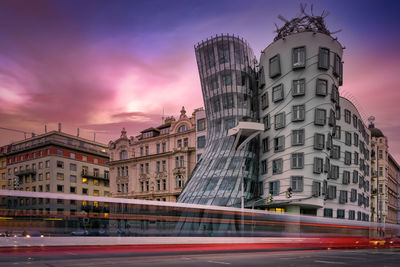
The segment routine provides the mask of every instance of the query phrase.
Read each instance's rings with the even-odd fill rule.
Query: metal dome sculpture
[[[289,21],[279,14],[278,18],[286,23],[281,27],[276,24],[275,23],[277,36],[273,39],[276,41],[280,39],[284,39],[285,37],[296,33],[305,32],[317,32],[325,34],[330,36],[341,31],[341,30],[336,31],[332,32],[328,30],[325,24],[324,18],[328,16],[330,13],[324,10],[320,16],[315,16],[313,13],[313,5],[311,5],[311,15],[307,14],[305,10],[307,5],[305,4],[300,4],[300,9],[301,13],[296,17]]]

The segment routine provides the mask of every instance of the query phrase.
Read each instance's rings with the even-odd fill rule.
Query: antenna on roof
[[[164,122],[164,108],[163,106],[162,116],[162,120],[161,124],[165,123]]]

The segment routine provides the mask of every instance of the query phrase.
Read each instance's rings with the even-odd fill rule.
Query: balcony
[[[99,179],[106,180],[108,181],[109,180],[109,176],[104,176],[104,173],[102,176],[100,173],[96,172],[81,171],[83,172],[81,172],[82,178]]]
[[[24,170],[20,170],[16,172],[15,171],[15,175],[19,177],[29,175],[34,175],[36,174],[36,170],[28,169]]]

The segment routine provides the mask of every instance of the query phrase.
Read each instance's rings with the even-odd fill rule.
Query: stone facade
[[[123,128],[120,138],[109,143],[110,155],[110,164],[111,192],[113,197],[121,197],[175,202],[187,181],[196,163],[196,119],[194,115],[188,117],[184,108],[182,108],[178,121],[171,117],[165,119],[164,124],[157,127],[143,130],[139,136],[128,138],[127,133]]]

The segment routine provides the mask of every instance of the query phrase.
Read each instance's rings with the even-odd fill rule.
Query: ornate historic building
[[[177,198],[187,181],[196,163],[196,119],[194,115],[188,117],[183,106],[178,120],[172,117],[166,118],[163,124],[155,128],[149,128],[144,130],[136,137],[128,137],[124,128],[121,132],[121,137],[114,141],[110,141],[109,145],[110,153],[110,168],[111,192],[113,197],[121,197],[174,202]]]

